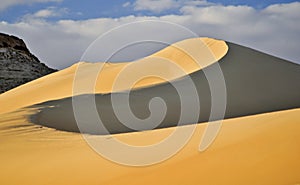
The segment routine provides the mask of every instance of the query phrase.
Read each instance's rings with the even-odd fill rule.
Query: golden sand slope
[[[227,53],[228,47],[224,41],[217,40],[206,38],[197,38],[182,41],[168,47],[150,56],[134,62],[122,63],[88,63],[80,62],[68,68],[41,78],[23,85],[0,95],[0,104],[6,106],[0,106],[0,113],[9,112],[18,108],[24,107],[51,100],[59,99],[72,96],[73,92],[73,85],[75,74],[77,71],[76,82],[76,86],[81,89],[85,89],[88,84],[96,88],[80,93],[107,93],[113,91],[119,91],[131,88],[130,80],[137,80],[137,76],[151,75],[135,83],[133,87],[138,88],[156,84],[176,79],[185,75],[199,70],[215,62],[221,58]],[[113,85],[118,75],[121,75],[118,86],[113,89]],[[157,77],[157,76],[165,77],[163,79]],[[96,85],[93,84],[96,79]]]
[[[1,166],[0,173],[0,184],[76,184],[118,184],[122,185],[147,184],[187,184],[191,185],[206,184],[236,184],[293,185],[300,183],[300,149],[299,145],[300,137],[300,109],[291,110],[247,117],[225,120],[218,136],[213,145],[204,152],[198,152],[199,143],[204,130],[207,125],[203,124],[197,125],[196,131],[189,143],[174,157],[163,163],[146,167],[129,167],[116,164],[105,159],[93,151],[82,138],[80,134],[63,132],[31,125],[26,120],[22,111],[17,114],[9,114],[0,117],[0,162]],[[131,144],[140,145],[155,143],[169,135],[175,128],[117,135],[117,138]],[[103,143],[109,142],[109,136],[95,136],[102,138]]]

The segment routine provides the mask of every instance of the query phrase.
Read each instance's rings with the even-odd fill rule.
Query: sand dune
[[[134,62],[114,63],[92,63],[80,62],[68,68],[41,78],[23,85],[0,95],[0,102],[6,106],[0,106],[0,113],[10,112],[18,108],[24,107],[51,100],[54,100],[69,97],[73,95],[73,84],[76,73],[78,80],[76,84],[79,88],[84,86],[92,81],[96,80],[95,90],[94,93],[108,93],[112,91],[112,87],[117,76],[123,69],[129,69],[121,73],[128,78],[123,80],[120,86],[114,89],[114,91],[124,90],[129,88],[126,79],[129,79],[139,71],[146,74],[148,70],[150,75],[152,71],[156,76],[164,76],[166,80],[154,77],[145,78],[134,85],[134,88],[146,87],[147,86],[162,83],[169,80],[173,80],[199,70],[217,61],[225,55],[228,49],[227,45],[224,41],[206,38],[198,38],[185,40],[170,46],[150,56]],[[180,67],[181,71],[177,69],[175,69]]]
[[[180,79],[171,83],[169,82],[145,88],[133,90],[130,93],[128,102],[124,101],[127,97],[127,92],[119,92],[110,94],[84,95],[39,104],[38,107],[42,107],[38,113],[31,118],[34,123],[49,127],[67,131],[79,132],[78,123],[75,119],[73,109],[73,100],[77,100],[78,107],[85,115],[80,118],[85,124],[80,128],[82,132],[93,134],[107,134],[106,129],[112,134],[131,132],[137,130],[132,128],[139,128],[139,130],[146,130],[154,128],[163,128],[200,122],[206,122],[209,120],[217,120],[223,118],[219,115],[212,116],[211,110],[212,98],[207,76],[215,76],[219,65],[223,73],[226,85],[226,109],[224,118],[229,118],[237,117],[296,108],[300,108],[300,70],[300,65],[294,64],[272,56],[244,47],[228,43],[229,49],[228,53],[220,61]],[[137,118],[145,119],[151,116],[148,105],[152,98],[161,98],[165,103],[167,108],[165,117],[157,127],[155,118],[143,122],[139,121],[135,122],[134,119],[124,119],[120,122],[120,117],[117,116],[111,100],[112,98],[116,98],[119,112],[124,112],[129,115],[127,104],[130,103],[130,107]],[[196,100],[192,93],[194,88],[190,85],[189,80],[194,82],[197,92],[196,96],[199,100],[200,113],[199,118],[195,118],[195,112],[192,111],[193,104]],[[98,112],[105,128],[101,128],[96,124],[98,117],[93,117],[93,112],[89,111],[94,98],[96,103]],[[182,117],[182,99],[187,102],[189,110]],[[154,110],[158,116],[164,110],[159,104]],[[186,90],[179,95],[174,87],[178,87]],[[126,127],[123,121],[127,121],[131,128]]]
[[[182,50],[178,50],[176,44],[148,57],[132,63],[104,64],[79,63],[68,68],[26,84],[0,95],[0,162],[1,166],[0,184],[123,184],[250,184],[300,184],[300,149],[299,145],[300,139],[300,94],[300,66],[235,44],[204,38],[205,46],[195,47],[196,38],[177,43]],[[178,121],[179,100],[176,91],[168,81],[185,87],[188,74],[195,84],[201,100],[201,114],[199,120],[203,124],[197,124],[195,131],[187,145],[173,157],[159,164],[142,167],[131,167],[118,164],[105,159],[93,151],[77,131],[72,116],[71,97],[73,93],[74,75],[80,67],[82,77],[76,82],[83,87],[92,80],[91,72],[103,67],[97,81],[95,90],[98,109],[105,112],[106,123],[111,124],[118,123],[112,112],[109,96],[113,95],[122,96],[124,91],[130,87],[130,81],[122,81],[121,85],[113,90],[113,83],[118,73],[134,63],[138,66],[131,69],[153,70],[159,68],[166,80],[150,77],[136,83],[130,95],[132,108],[136,115],[142,118],[149,116],[147,106],[150,99],[157,96],[163,98],[169,108],[160,129],[140,132],[123,133],[131,130],[115,127],[111,131],[122,134],[108,135],[95,135],[90,137],[100,140],[102,144],[109,145],[113,137],[129,144],[143,146],[157,143],[175,131],[174,123]],[[219,134],[213,144],[204,153],[198,150],[201,138],[206,127],[211,105],[210,92],[205,74],[212,72],[218,64],[222,68],[226,84],[227,98],[226,116]],[[158,154],[149,153],[139,157],[140,159],[154,157]],[[173,68],[177,65],[184,70],[175,74]],[[195,125],[184,125],[182,132]],[[128,76],[137,74],[130,71],[123,71]],[[173,60],[166,64],[165,59]],[[89,97],[87,94],[78,97]],[[168,146],[162,150],[169,150]],[[67,132],[59,130],[75,131]]]

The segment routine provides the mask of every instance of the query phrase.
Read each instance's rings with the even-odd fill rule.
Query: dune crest
[[[133,62],[115,63],[102,63],[104,62],[95,63],[79,62],[65,69],[25,84],[0,95],[0,102],[6,106],[0,106],[0,114],[12,111],[24,107],[40,103],[47,101],[65,98],[73,96],[73,88],[74,78],[79,79],[76,83],[79,88],[83,89],[89,84],[95,81],[95,86],[94,93],[107,93],[134,88],[140,88],[157,84],[173,80],[202,69],[216,62],[226,55],[229,46],[224,41],[207,38],[194,38],[181,41],[165,48],[158,52],[152,55]],[[114,88],[115,81],[120,74],[126,78],[120,78],[116,86]],[[138,77],[143,77],[140,81],[132,82]],[[81,93],[91,93],[90,90]],[[156,77],[160,76],[164,78]]]

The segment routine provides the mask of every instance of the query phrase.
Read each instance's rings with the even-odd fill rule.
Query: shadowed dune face
[[[175,81],[171,84],[169,82],[141,89],[136,89],[131,91],[129,97],[129,102],[133,113],[140,119],[145,119],[150,116],[149,105],[150,99],[158,97],[164,100],[167,107],[166,115],[162,121],[156,128],[162,128],[208,121],[211,115],[211,95],[209,85],[206,76],[208,74],[214,74],[218,64],[222,70],[226,82],[227,98],[227,102],[225,118],[230,118],[268,112],[288,109],[300,107],[300,66],[266,54],[244,47],[230,43],[227,43],[229,47],[229,51],[224,58],[220,59],[217,65],[213,64],[203,69],[190,74],[189,76],[195,84],[200,102],[200,112],[198,120],[192,120],[188,117],[179,122],[181,110],[180,98],[176,90],[173,85],[188,89],[187,81],[189,77],[184,77]],[[40,111],[32,117],[32,122],[41,125],[61,130],[75,132],[81,132],[92,134],[108,134],[106,130],[97,126],[97,120],[90,119],[91,117],[90,112],[84,112],[91,103],[95,100],[101,121],[108,131],[112,134],[131,132],[136,130],[127,127],[120,121],[115,114],[112,106],[111,97],[121,98],[126,95],[125,91],[111,94],[83,95],[75,97],[76,101],[80,102],[84,115],[80,121],[85,123],[85,126],[79,130],[74,116],[72,104],[72,98],[69,98],[47,102],[39,105]],[[153,127],[154,123],[149,121],[142,126],[140,130],[147,130]],[[190,93],[180,95],[185,96],[188,101],[193,102],[194,100],[190,98]],[[126,105],[119,103],[119,109],[125,111]],[[217,117],[211,117],[211,120],[217,120],[223,118]]]

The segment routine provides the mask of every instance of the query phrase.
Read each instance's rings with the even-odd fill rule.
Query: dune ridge
[[[138,71],[142,72],[148,69],[157,72],[156,75],[163,75],[166,79],[162,79],[154,77],[146,78],[135,84],[133,88],[139,88],[162,83],[169,80],[173,80],[201,69],[215,62],[221,58],[227,53],[228,47],[224,41],[206,38],[195,38],[182,41],[174,44],[152,55],[134,62],[114,63],[94,63],[80,62],[75,64],[70,67],[20,86],[0,95],[0,102],[6,106],[0,106],[0,114],[12,111],[24,107],[51,100],[60,99],[73,96],[73,85],[76,72],[78,72],[76,85],[84,87],[88,83],[96,79],[95,91],[88,93],[108,93],[112,92],[112,87],[118,74],[129,66],[131,70],[125,71],[123,75],[129,78],[131,74],[135,74]],[[114,89],[114,91],[128,89],[128,82],[124,81],[118,89]],[[102,69],[99,71],[99,76],[90,73],[96,69]],[[182,70],[174,74],[174,66]]]
[[[127,97],[127,92],[114,92],[110,94],[88,94],[47,102],[36,106],[41,107],[38,113],[32,116],[32,122],[41,125],[61,130],[75,132],[82,132],[92,134],[108,134],[106,129],[112,134],[131,132],[137,131],[124,124],[116,114],[116,109],[113,107],[112,98],[118,99],[118,111],[130,115],[127,105],[129,102],[131,110],[136,117],[146,120],[141,126],[141,121],[137,122],[132,119],[124,119],[134,127],[139,127],[139,130],[148,130],[154,128],[163,128],[189,124],[206,122],[210,120],[215,120],[232,118],[297,108],[300,108],[300,98],[299,94],[300,90],[300,65],[289,62],[254,50],[231,43],[227,43],[229,50],[226,55],[217,62],[202,69],[174,81],[162,83],[149,87],[132,90],[129,95],[129,101],[124,101]],[[215,115],[212,111],[212,95],[207,75],[215,77],[218,73],[217,68],[221,68],[226,85],[226,107],[224,107],[224,118],[221,114]],[[167,108],[166,113],[159,125],[155,127],[157,118],[149,119],[152,115],[149,110],[149,102],[154,98],[158,98],[163,99]],[[98,117],[94,117],[90,107],[95,98],[97,111],[105,128],[101,128],[96,124]],[[77,105],[76,109],[85,114],[79,119],[84,119],[84,124],[78,128],[78,123],[74,114],[74,99]],[[182,110],[181,98],[188,102],[189,106],[189,111],[185,110],[185,114],[181,116]],[[198,98],[199,100],[200,113],[197,120],[197,113],[191,110]],[[158,118],[163,110],[161,106],[156,106],[155,110]],[[189,85],[191,79],[197,91],[195,95],[191,94],[194,87]],[[186,90],[179,95],[175,87]],[[214,88],[221,90],[222,84]]]

